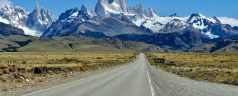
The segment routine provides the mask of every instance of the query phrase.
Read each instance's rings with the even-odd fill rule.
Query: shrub
[[[104,59],[101,57],[97,57],[97,59]]]
[[[27,64],[27,62],[26,61],[22,61],[22,64]]]

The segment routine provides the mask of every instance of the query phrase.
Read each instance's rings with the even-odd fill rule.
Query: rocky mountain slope
[[[26,12],[22,7],[14,6],[10,3],[2,4],[0,8],[0,22],[5,23],[17,28],[23,29],[24,33],[28,35],[39,36],[41,38],[31,37],[31,42],[25,47],[17,47],[17,51],[25,50],[37,51],[32,49],[34,49],[46,51],[48,49],[52,50],[62,48],[60,49],[74,50],[80,48],[84,45],[98,47],[99,45],[102,50],[106,46],[112,49],[120,50],[131,49],[137,47],[130,43],[132,42],[139,45],[148,46],[138,49],[150,51],[152,50],[169,51],[182,51],[205,52],[214,52],[222,48],[215,48],[219,43],[228,39],[238,39],[238,27],[233,24],[223,23],[225,18],[214,17],[210,18],[198,13],[194,13],[187,17],[180,17],[175,14],[163,17],[158,15],[152,8],[145,8],[141,5],[137,5],[133,7],[127,7],[126,0],[98,0],[94,10],[87,8],[86,5],[82,5],[81,8],[73,8],[68,10],[61,14],[57,20],[55,20],[50,12],[40,7],[39,3],[37,3],[36,8],[31,12]],[[238,44],[233,42],[231,47],[227,46],[222,47],[228,47],[232,50],[236,50],[235,46]],[[39,44],[45,47],[39,48]],[[79,47],[71,47],[74,45]],[[64,43],[69,42],[71,43]]]
[[[0,34],[4,36],[15,35],[24,35],[24,31],[23,30],[12,26],[4,23],[0,22]]]
[[[97,5],[96,3],[95,11],[97,15],[97,16],[102,17],[106,17],[119,14],[128,14],[128,11],[126,5],[126,1],[124,0],[98,0]]]
[[[53,19],[52,13],[51,13],[47,10],[41,8],[38,2],[36,6],[36,7],[33,11],[28,14],[27,25],[28,26],[31,28],[32,28],[41,32],[44,32],[54,21],[54,17]],[[39,35],[37,36],[39,36],[43,33],[38,33]]]
[[[37,4],[36,8],[31,12],[26,12],[22,7],[18,6],[14,6],[11,2],[7,0],[2,0],[4,1],[0,1],[2,4],[0,7],[0,22],[6,23],[16,27],[24,30],[24,32],[26,35],[39,36],[49,27],[54,20],[54,19],[51,13],[48,11],[44,9],[43,9]],[[3,5],[3,2],[7,2],[9,3],[4,3]]]
[[[141,28],[137,26],[132,22],[124,15],[116,15],[103,18],[102,18],[92,15],[94,13],[86,10],[91,10],[89,9],[83,5],[81,8],[81,9],[76,8],[68,10],[64,13],[61,14],[58,20],[51,25],[48,30],[47,29],[41,37],[47,37],[60,36],[64,36],[72,34],[78,34],[97,33],[98,35],[109,36],[113,36],[123,34],[147,34],[148,32],[142,28]]]
[[[73,51],[164,51],[160,47],[149,44],[144,43],[142,42],[128,41],[124,41],[120,40],[120,39],[107,37],[103,38],[98,38],[79,35],[72,35],[60,37],[54,37],[50,39],[40,39],[39,37],[35,37],[27,35],[25,35],[23,30],[13,26],[9,24],[1,23],[0,21],[0,52],[23,52],[21,51],[28,52],[43,52],[48,51],[46,52]]]
[[[12,52],[13,51],[17,51],[17,47],[18,48],[22,47],[28,44],[32,41],[31,38],[35,38],[30,36],[25,35],[23,30],[12,26],[13,25],[2,23],[0,21],[0,49],[1,53],[3,51],[8,51]]]
[[[87,8],[83,5],[81,9],[73,9],[69,10],[62,14],[58,20],[46,31],[42,37],[47,37],[65,35],[73,33],[76,34],[87,32],[97,32],[102,33],[107,36],[112,36],[124,34],[134,34],[157,33],[164,33],[179,32],[186,31],[186,29],[193,29],[198,30],[202,34],[201,36],[211,39],[222,37],[231,38],[237,38],[238,31],[236,26],[232,26],[228,24],[222,24],[217,17],[210,18],[198,13],[191,14],[191,16],[187,17],[180,17],[175,14],[166,17],[162,17],[157,14],[153,9],[149,8],[145,8],[141,5],[136,6],[127,8],[125,0],[98,0],[95,8],[95,12],[94,12]],[[73,27],[65,28],[66,25]],[[70,21],[66,22],[61,21],[66,20],[66,19]],[[121,30],[125,28],[127,30]]]

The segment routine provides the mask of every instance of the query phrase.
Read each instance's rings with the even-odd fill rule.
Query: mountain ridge
[[[84,4],[79,8],[76,7],[68,10],[61,14],[57,20],[54,20],[52,15],[49,11],[42,8],[37,4],[35,9],[28,14],[23,8],[14,6],[6,7],[8,9],[14,9],[11,14],[4,13],[5,11],[0,11],[0,21],[4,21],[4,23],[9,24],[15,27],[23,29],[23,31],[27,30],[35,34],[36,33],[43,34],[39,37],[28,37],[20,34],[20,38],[29,38],[23,40],[31,40],[24,46],[15,45],[14,50],[29,50],[33,51],[34,48],[43,51],[46,46],[46,49],[53,50],[55,47],[58,51],[58,48],[53,46],[54,45],[67,50],[75,50],[72,46],[77,46],[78,49],[85,45],[96,46],[102,48],[108,47],[107,48],[119,50],[124,49],[122,50],[132,49],[136,47],[132,42],[141,45],[147,45],[139,51],[153,51],[182,52],[215,52],[218,50],[236,50],[236,42],[229,43],[225,48],[215,47],[224,43],[220,43],[228,39],[238,39],[238,27],[227,24],[223,24],[223,21],[218,17],[207,17],[199,13],[193,13],[187,17],[180,17],[176,14],[164,17],[160,16],[152,8],[144,8],[143,5],[137,5],[133,7],[128,7],[126,4],[126,0],[98,0],[95,10],[90,9]],[[8,18],[3,16],[12,16],[13,20],[18,21],[16,24],[12,24]],[[43,49],[38,47],[38,43],[44,45]],[[10,15],[14,13],[21,14],[21,16]],[[5,37],[12,38],[14,34]],[[79,42],[78,40],[86,41],[84,42]],[[16,20],[15,17],[21,17]]]
[[[15,6],[11,3],[6,3],[8,4],[1,5],[0,10],[0,22],[6,23],[7,24],[11,24],[11,25],[24,30],[24,32],[26,35],[39,36],[43,33],[42,32],[46,30],[54,20],[52,15],[50,12],[45,9],[41,8],[39,4],[37,4],[35,9],[31,12],[24,11],[26,10],[19,6]],[[8,2],[10,2],[9,0]]]

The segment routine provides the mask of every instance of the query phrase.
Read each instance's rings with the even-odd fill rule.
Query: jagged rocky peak
[[[215,18],[210,18],[203,15],[199,13],[194,13],[192,14],[191,15],[187,21],[187,23],[194,23],[198,22],[205,23],[217,23],[218,18],[216,21]]]
[[[88,9],[86,5],[84,4],[82,5],[80,10],[87,12],[88,12]]]
[[[14,6],[10,0],[0,0],[0,6],[1,4],[0,11],[0,21],[18,28],[23,29],[25,34],[28,35],[39,36],[38,31],[34,30],[33,30],[26,24],[28,20],[28,12],[26,12],[23,8],[18,6]]]
[[[175,13],[169,16],[170,17],[178,17],[177,13]]]
[[[218,22],[216,21],[218,20],[212,19],[214,18],[209,18],[201,14],[197,13],[195,13],[191,14],[191,15],[186,22],[191,25],[195,28],[200,29],[202,30],[207,28],[213,24]]]
[[[0,7],[3,7],[8,5],[12,5],[12,3],[8,0],[0,0]]]
[[[87,7],[84,3],[83,5],[82,5],[80,10],[86,13],[88,16],[93,17],[95,16],[95,12],[92,10],[88,8]]]
[[[179,19],[172,19],[171,21],[166,24],[164,28],[159,31],[162,32],[178,32],[185,28],[186,26],[186,22],[183,21]]]
[[[205,18],[207,18],[203,15],[198,13],[195,13],[191,14],[191,15],[187,21],[189,23],[193,23],[199,21],[200,21]]]
[[[72,9],[70,9],[60,15],[59,20],[59,21],[64,22],[82,22],[87,20],[95,16],[95,14],[92,10],[87,8],[87,6],[83,4],[80,9],[76,7]]]
[[[169,22],[167,23],[170,24],[177,25],[184,24],[185,24],[185,22],[179,19],[173,19]]]
[[[0,6],[0,17],[6,20],[7,21],[3,23],[7,23],[16,26],[14,25],[23,24],[25,23],[25,19],[27,19],[27,12],[22,8],[18,6],[13,6],[11,2],[8,0],[1,0],[0,3],[1,3]]]
[[[127,11],[126,0],[121,0],[120,3],[123,13],[124,12],[129,13]]]
[[[221,24],[221,22],[215,15],[213,18],[217,23]]]
[[[138,16],[152,17],[158,16],[157,15],[153,9],[151,8],[144,8],[143,5],[139,4],[141,5],[136,5],[135,7],[131,7],[129,8],[129,12],[132,14],[134,14]]]
[[[37,0],[35,9],[31,12],[30,13],[28,16],[28,18],[27,25],[32,28],[40,31],[45,31],[54,21],[55,20],[52,14],[52,13],[45,9],[41,8],[41,7],[38,1]]]
[[[59,15],[59,20],[64,20],[70,18],[77,17],[78,15],[79,8],[75,7],[76,8],[70,9],[68,10],[63,13],[61,13],[60,17]]]
[[[96,3],[95,11],[97,15],[97,16],[102,17],[107,17],[113,14],[113,15],[118,14],[128,14],[128,11],[126,5],[126,0],[98,0],[97,5]]]

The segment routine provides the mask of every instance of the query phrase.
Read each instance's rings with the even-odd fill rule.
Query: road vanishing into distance
[[[144,54],[140,54],[135,61],[130,64],[112,70],[93,76],[82,79],[72,82],[60,85],[46,89],[23,95],[24,96],[238,96],[238,86],[233,86],[221,84],[217,84],[192,80],[180,77],[176,75],[166,72],[162,70],[153,68],[149,66]]]
[[[133,63],[113,70],[90,77],[76,81],[51,88],[24,95],[22,96],[155,96],[151,81],[147,69],[145,56],[142,54],[137,57],[137,58]]]

